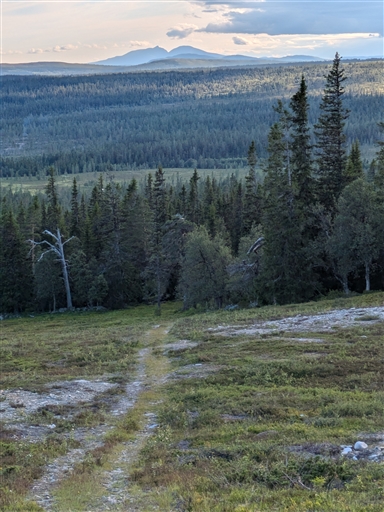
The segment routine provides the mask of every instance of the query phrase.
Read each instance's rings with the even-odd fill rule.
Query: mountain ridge
[[[239,60],[257,63],[261,60],[264,62],[287,62],[291,59],[296,62],[301,61],[307,62],[310,61],[322,61],[327,60],[314,56],[300,55],[288,56],[280,58],[268,57],[254,57],[243,55],[225,55],[217,53],[208,52],[191,46],[183,46],[177,47],[172,50],[168,51],[158,46],[152,48],[133,50],[123,55],[110,58],[90,63],[96,65],[133,66],[147,64],[162,60],[175,58],[189,60],[200,60],[204,59],[211,60],[229,60],[234,61]]]

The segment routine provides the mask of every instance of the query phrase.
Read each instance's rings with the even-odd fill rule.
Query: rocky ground
[[[314,315],[298,315],[291,317],[270,321],[260,321],[248,326],[224,325],[220,325],[215,328],[208,329],[215,333],[227,336],[250,335],[258,335],[286,333],[295,333],[322,332],[326,333],[339,328],[346,328],[360,324],[372,323],[384,321],[384,307],[370,307],[368,308],[355,308],[335,310],[320,314]],[[301,341],[323,342],[322,338],[302,338]],[[300,337],[295,339],[300,341]]]

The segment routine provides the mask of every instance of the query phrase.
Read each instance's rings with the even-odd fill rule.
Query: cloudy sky
[[[158,45],[168,50],[181,45],[190,45],[213,52],[257,56],[281,56],[297,54],[313,55],[332,59],[337,50],[343,57],[354,56],[383,56],[383,0],[325,0],[321,1],[313,0],[292,1],[288,0],[236,0],[227,2],[218,0],[142,0],[138,1],[116,0],[105,1],[51,0],[33,1],[1,0],[1,62],[15,63],[19,62],[54,61],[86,63],[124,54],[132,50],[152,47]]]

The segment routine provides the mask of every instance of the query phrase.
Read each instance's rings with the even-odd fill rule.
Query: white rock
[[[352,452],[352,448],[350,447],[346,447],[342,450],[341,455],[346,455],[351,452]]]
[[[357,450],[364,450],[368,448],[368,446],[365,442],[361,441],[359,441],[354,444],[354,449]]]

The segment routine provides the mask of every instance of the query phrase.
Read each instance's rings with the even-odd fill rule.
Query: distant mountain
[[[297,55],[278,58],[262,57],[258,58],[242,55],[225,55],[209,52],[190,46],[181,46],[169,51],[158,46],[151,48],[131,51],[124,55],[88,64],[81,64],[57,62],[43,62],[16,64],[1,64],[0,75],[46,75],[50,76],[83,75],[120,73],[150,70],[156,71],[178,69],[215,68],[219,67],[250,66],[307,62],[324,60],[317,57],[302,55]]]
[[[217,60],[226,61],[239,61],[252,63],[297,62],[320,61],[324,60],[317,57],[298,55],[280,58],[259,58],[241,55],[224,55],[216,53],[212,53],[190,46],[181,46],[174,49],[169,52],[161,47],[157,46],[156,47],[142,50],[136,50],[129,52],[124,55],[110,58],[105,60],[99,61],[92,63],[98,65],[131,66],[146,65],[151,63],[151,68],[153,69],[153,63],[158,62],[161,69],[164,67],[164,59],[169,59],[186,60],[190,62],[194,60],[199,61],[206,60],[213,61]]]
[[[92,63],[93,64],[101,65],[124,66],[131,66],[143,64],[156,60],[162,59],[166,58],[169,53],[164,49],[158,46],[153,48],[134,50],[129,52],[121,56],[118,56],[103,60]]]

